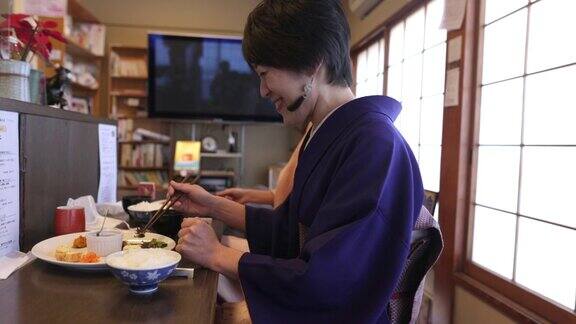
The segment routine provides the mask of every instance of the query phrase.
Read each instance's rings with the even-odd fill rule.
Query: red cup
[[[61,206],[56,209],[54,220],[54,231],[56,235],[60,235],[85,231],[85,213],[83,207],[75,207]]]
[[[139,182],[137,189],[138,193],[138,195],[145,196],[149,196],[151,200],[155,200],[156,198],[156,190],[155,183],[153,182]]]

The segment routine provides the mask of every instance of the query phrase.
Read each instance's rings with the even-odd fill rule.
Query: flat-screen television
[[[148,108],[150,117],[201,119],[220,119],[226,121],[256,121],[279,122],[281,118],[270,101],[259,96],[259,78],[243,58],[241,39],[154,34],[148,34],[149,55]]]

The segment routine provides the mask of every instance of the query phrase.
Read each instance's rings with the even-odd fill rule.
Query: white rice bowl
[[[106,258],[106,262],[110,267],[118,269],[135,270],[148,270],[164,268],[178,263],[181,259],[181,255],[176,252],[158,248],[153,248],[149,249],[131,249],[115,253],[110,255]]]
[[[159,210],[162,206],[164,204],[165,200],[158,200],[160,201],[151,202],[143,201],[137,204],[132,205],[128,207],[128,210],[136,212],[151,212]]]

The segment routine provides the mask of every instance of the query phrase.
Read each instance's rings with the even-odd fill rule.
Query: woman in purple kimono
[[[273,210],[253,208],[208,193],[198,186],[172,183],[168,195],[178,191],[186,194],[175,206],[182,211],[219,219],[229,226],[246,231],[250,252],[243,252],[221,245],[210,225],[194,217],[183,222],[177,249],[183,256],[229,277],[240,280],[253,323],[388,323],[387,305],[408,253],[412,228],[419,214],[423,200],[422,182],[417,163],[408,145],[393,124],[401,109],[397,101],[388,97],[374,96],[355,99],[350,87],[352,83],[349,49],[349,28],[339,0],[304,0],[282,1],[267,0],[258,5],[249,16],[244,33],[243,49],[245,57],[260,77],[260,95],[272,100],[286,125],[303,129],[310,121],[313,126],[307,134],[300,151],[292,192],[282,205]]]

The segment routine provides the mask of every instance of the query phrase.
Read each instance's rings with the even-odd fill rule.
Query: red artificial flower
[[[67,43],[67,40],[57,31],[52,30],[48,29],[43,29],[41,32],[46,35],[51,37],[63,43]]]
[[[42,27],[45,28],[56,28],[58,26],[57,22],[53,21],[45,21],[41,23]]]
[[[54,39],[61,42],[66,43],[66,39],[57,31],[53,29],[59,25],[54,21],[47,21],[39,22],[30,16],[23,14],[6,14],[1,16],[7,19],[0,23],[0,28],[7,29],[12,29],[21,44],[19,44],[20,60],[25,61],[27,58],[30,51],[39,55],[47,61],[53,47],[50,40]]]
[[[4,28],[8,27],[13,28],[20,28],[22,27],[22,23],[25,22],[29,25],[29,24],[25,19],[31,16],[24,14],[2,14],[1,16],[7,19],[0,23],[0,27]]]
[[[52,47],[51,46],[48,36],[47,36],[42,33],[36,33],[34,36],[34,42],[32,46],[32,51],[40,55],[46,60],[48,60],[50,51]]]

